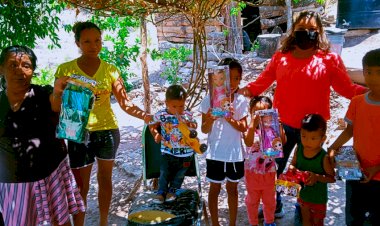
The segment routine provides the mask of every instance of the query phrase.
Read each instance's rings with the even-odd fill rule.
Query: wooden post
[[[242,47],[242,33],[241,29],[239,29],[240,22],[238,22],[238,20],[237,16],[233,15],[231,15],[231,8],[236,6],[236,2],[232,2],[226,6],[226,24],[229,29],[229,31],[227,39],[227,48],[228,52],[241,54],[243,50]]]
[[[144,91],[144,108],[147,113],[150,113],[151,111],[150,105],[151,101],[150,94],[150,86],[148,74],[147,59],[147,26],[145,18],[145,16],[141,16],[140,18],[141,46],[141,53],[140,58],[142,69],[142,76]]]
[[[293,18],[292,7],[292,0],[286,0],[286,5],[287,21],[287,32],[291,29],[292,25]]]

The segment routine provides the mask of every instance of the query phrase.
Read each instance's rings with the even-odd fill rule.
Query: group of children
[[[355,150],[366,178],[365,181],[347,181],[346,185],[350,192],[346,202],[347,214],[352,218],[352,222],[345,222],[349,225],[362,225],[366,218],[366,213],[369,212],[369,221],[374,225],[380,225],[380,163],[380,154],[376,141],[380,127],[380,48],[367,53],[363,59],[363,68],[364,76],[369,92],[353,98],[346,115],[347,127],[326,152],[322,147],[326,137],[327,124],[325,118],[316,113],[306,114],[301,123],[300,140],[296,148],[288,170],[292,171],[297,170],[308,172],[308,176],[297,200],[301,210],[302,225],[323,225],[328,199],[328,190],[327,183],[335,182],[334,163],[334,156],[342,145],[353,137]],[[247,193],[245,200],[250,225],[259,225],[258,215],[260,200],[263,204],[264,225],[275,225],[276,194],[275,183],[277,176],[275,159],[264,156],[260,150],[258,126],[259,119],[255,111],[273,108],[271,98],[263,96],[253,97],[250,102],[244,96],[237,93],[242,76],[242,68],[237,60],[229,58],[222,61],[220,65],[228,65],[230,69],[231,114],[224,117],[216,117],[211,114],[210,97],[206,96],[198,109],[202,114],[201,132],[208,134],[208,150],[206,156],[206,178],[210,183],[208,202],[212,225],[220,225],[218,221],[218,199],[222,183],[226,180],[226,187],[228,198],[230,225],[236,225],[238,201],[238,181],[245,177]],[[181,135],[177,127],[179,121],[184,121],[191,128],[195,129],[197,125],[190,112],[185,110],[186,92],[179,84],[168,87],[166,94],[166,109],[158,112],[154,117],[156,124],[150,127],[156,142],[161,142],[163,159],[159,181],[159,188],[155,199],[156,203],[170,202],[176,199],[175,193],[176,189],[180,188],[193,153],[186,144],[181,144]],[[286,142],[285,134],[281,133],[282,144]],[[157,129],[157,125],[161,125],[161,134]]]

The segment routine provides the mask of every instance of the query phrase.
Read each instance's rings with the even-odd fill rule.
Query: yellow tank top
[[[64,76],[80,75],[85,77],[97,81],[94,89],[95,98],[95,102],[93,108],[90,113],[87,129],[90,131],[94,131],[114,129],[118,128],[117,120],[111,107],[111,101],[110,97],[112,93],[112,84],[117,80],[120,75],[120,71],[113,65],[109,64],[102,60],[98,69],[96,73],[92,77],[83,72],[79,67],[77,63],[77,59],[61,64],[56,71],[55,76],[57,78]]]

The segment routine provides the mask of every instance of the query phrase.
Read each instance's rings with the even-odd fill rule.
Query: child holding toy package
[[[230,226],[236,225],[237,210],[238,204],[238,182],[244,175],[244,160],[241,133],[246,131],[246,119],[248,112],[248,102],[244,96],[237,93],[242,76],[242,68],[240,64],[237,60],[230,58],[226,58],[218,65],[228,65],[230,70],[230,83],[231,103],[230,110],[231,114],[223,117],[216,117],[212,115],[212,109],[210,105],[210,96],[206,96],[201,103],[200,110],[202,113],[202,132],[208,134],[208,149],[206,157],[206,163],[207,169],[206,178],[210,183],[210,187],[208,199],[210,213],[213,226],[219,226],[218,217],[218,199],[222,184],[227,178],[226,187],[228,199]]]
[[[185,174],[189,167],[190,167],[194,152],[193,149],[183,142],[182,135],[178,127],[180,120],[186,123],[189,128],[196,128],[197,126],[190,112],[185,110],[185,103],[187,95],[186,91],[181,85],[171,85],[167,90],[165,95],[166,99],[166,109],[160,110],[154,115],[153,120],[156,123],[150,126],[150,130],[154,138],[157,143],[161,142],[161,151],[162,155],[160,167],[160,175],[158,183],[159,187],[157,194],[153,201],[154,202],[160,204],[173,201],[176,199],[176,190],[180,188],[183,182]],[[162,128],[160,133],[158,129],[159,125]]]
[[[322,147],[323,142],[326,140],[326,135],[327,124],[324,118],[318,114],[308,114],[303,118],[300,131],[301,139],[301,143],[298,144],[289,168],[290,171],[298,170],[302,172],[308,172],[308,176],[305,180],[305,184],[300,191],[297,201],[301,210],[302,225],[306,226],[310,225],[323,226],[324,219],[326,215],[326,209],[328,198],[328,194],[327,183],[331,183],[335,182],[334,174],[334,170],[330,162],[326,152]]]
[[[245,200],[250,225],[259,225],[258,212],[261,199],[263,203],[264,223],[265,226],[275,226],[274,219],[275,219],[276,197],[275,187],[276,173],[276,164],[273,158],[266,158],[260,149],[260,129],[258,129],[259,119],[261,117],[254,113],[259,110],[269,109],[272,108],[272,101],[267,96],[260,96],[256,97],[253,97],[250,102],[250,106],[251,120],[247,131],[244,135],[244,141],[247,147],[247,155],[244,166],[245,170],[245,179],[247,194]]]
[[[366,213],[369,212],[369,220],[372,225],[380,225],[380,151],[378,143],[380,128],[380,48],[367,52],[362,61],[363,65],[363,71],[366,84],[369,88],[369,92],[355,97],[352,99],[345,117],[348,126],[329,148],[331,157],[333,157],[336,151],[344,144],[353,137],[353,145],[363,172],[367,179],[363,181],[346,180],[346,224],[350,226],[353,225],[363,225],[366,218]]]

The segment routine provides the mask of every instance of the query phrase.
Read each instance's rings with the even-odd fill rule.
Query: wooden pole
[[[293,17],[292,13],[293,15],[292,10],[292,0],[286,0],[286,5],[287,21],[287,31],[289,31],[290,30],[292,26]]]
[[[141,48],[141,52],[140,59],[142,67],[142,76],[144,91],[144,108],[147,113],[151,113],[151,109],[150,102],[151,104],[150,91],[150,86],[148,73],[147,60],[147,26],[144,14],[143,16],[140,17],[140,22]]]

